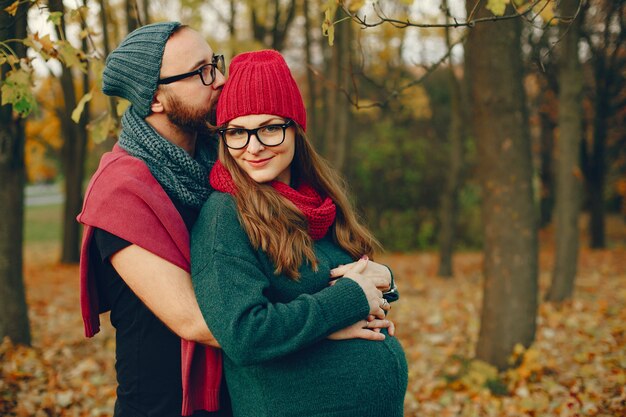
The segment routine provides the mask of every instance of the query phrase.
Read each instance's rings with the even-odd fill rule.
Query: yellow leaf
[[[555,12],[556,2],[547,0],[540,2],[536,7],[535,5],[535,10],[538,11],[541,17],[546,23],[550,22],[550,24],[555,25],[558,23],[558,19],[554,19],[555,17]]]
[[[46,54],[52,56],[56,55],[56,51],[55,50],[53,41],[51,40],[49,35],[45,35],[44,37],[40,38],[37,36],[35,38],[36,42],[37,40],[41,46],[41,50]]]
[[[15,16],[18,8],[19,2],[19,0],[17,0],[9,6],[4,9],[9,15],[14,16]]]
[[[128,107],[129,107],[130,103],[129,101],[123,99],[119,99],[117,106],[117,114],[119,115],[123,114]]]
[[[500,16],[504,15],[504,14],[506,7],[510,2],[510,0],[488,0],[487,4],[485,7],[492,12],[495,16]]]
[[[76,67],[85,73],[87,69],[87,65],[84,59],[84,54],[81,50],[74,47],[67,41],[59,41],[58,44],[58,53],[61,60],[66,66],[68,68]]]
[[[328,0],[324,11],[325,17],[322,26],[322,32],[324,36],[328,36],[328,41],[330,46],[333,46],[334,42],[334,17],[336,13],[337,7],[337,3],[333,0]]]
[[[85,104],[92,99],[92,92],[89,92],[83,96],[72,113],[71,117],[74,122],[77,123],[79,122],[81,115],[84,109]]]
[[[344,2],[350,12],[355,12],[359,10],[365,4],[364,0],[348,0]]]

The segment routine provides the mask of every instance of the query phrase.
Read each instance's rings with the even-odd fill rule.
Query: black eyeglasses
[[[265,146],[270,147],[278,146],[284,142],[286,129],[294,124],[293,120],[288,120],[282,124],[272,124],[258,127],[254,129],[237,128],[222,128],[217,130],[221,136],[225,144],[228,148],[237,150],[242,149],[248,146],[251,136],[255,135],[260,143]]]
[[[211,85],[215,81],[216,75],[216,69],[220,71],[224,76],[226,73],[224,55],[214,55],[211,63],[203,65],[199,68],[193,71],[186,73],[168,77],[158,80],[157,84],[169,84],[184,79],[197,75],[199,75],[203,84],[207,86]]]

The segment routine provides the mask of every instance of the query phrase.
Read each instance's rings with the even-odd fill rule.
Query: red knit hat
[[[255,114],[265,114],[274,115],[294,120],[306,132],[306,112],[300,91],[283,57],[279,52],[272,50],[262,50],[253,52],[242,53],[233,58],[229,68],[229,76],[222,90],[217,107],[217,125],[221,126],[238,117]]]

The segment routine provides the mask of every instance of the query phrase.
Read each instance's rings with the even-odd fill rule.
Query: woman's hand
[[[368,276],[363,273],[366,269],[369,262],[365,257],[356,262],[349,265],[351,265],[345,272],[344,277],[351,279],[357,283],[361,287],[365,294],[370,308],[369,314],[381,319],[385,319],[385,310],[390,310],[390,304],[382,296],[382,292],[378,289],[373,281]]]
[[[384,320],[376,319],[372,316],[369,316],[367,320],[361,320],[343,329],[337,331],[328,336],[328,339],[335,340],[362,339],[376,341],[381,341],[385,339],[385,335],[379,332],[382,328],[387,328],[390,336],[393,336],[395,332],[395,326],[393,322],[389,320]]]
[[[365,269],[361,274],[372,280],[372,281],[378,289],[384,292],[389,290],[391,286],[391,273],[387,267],[381,264],[372,261],[368,261]],[[331,270],[331,282],[345,275],[348,270],[356,264],[356,262],[340,266]]]

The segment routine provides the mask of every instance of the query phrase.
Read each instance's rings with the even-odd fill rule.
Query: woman
[[[383,329],[380,333],[365,330],[380,340],[346,339],[350,329],[368,328],[367,314],[383,318],[387,303],[373,284],[360,274],[368,260],[361,260],[332,286],[328,285],[331,268],[354,261],[364,255],[371,257],[376,241],[357,220],[337,177],[311,147],[305,136],[306,114],[299,90],[282,56],[273,50],[240,54],[230,63],[230,77],[224,87],[217,108],[220,142],[220,160],[211,172],[211,184],[216,189],[203,208],[192,235],[192,279],[200,307],[207,323],[223,349],[225,373],[235,417],[284,416],[330,416],[335,417],[402,416],[407,379],[407,365],[400,343]]]

